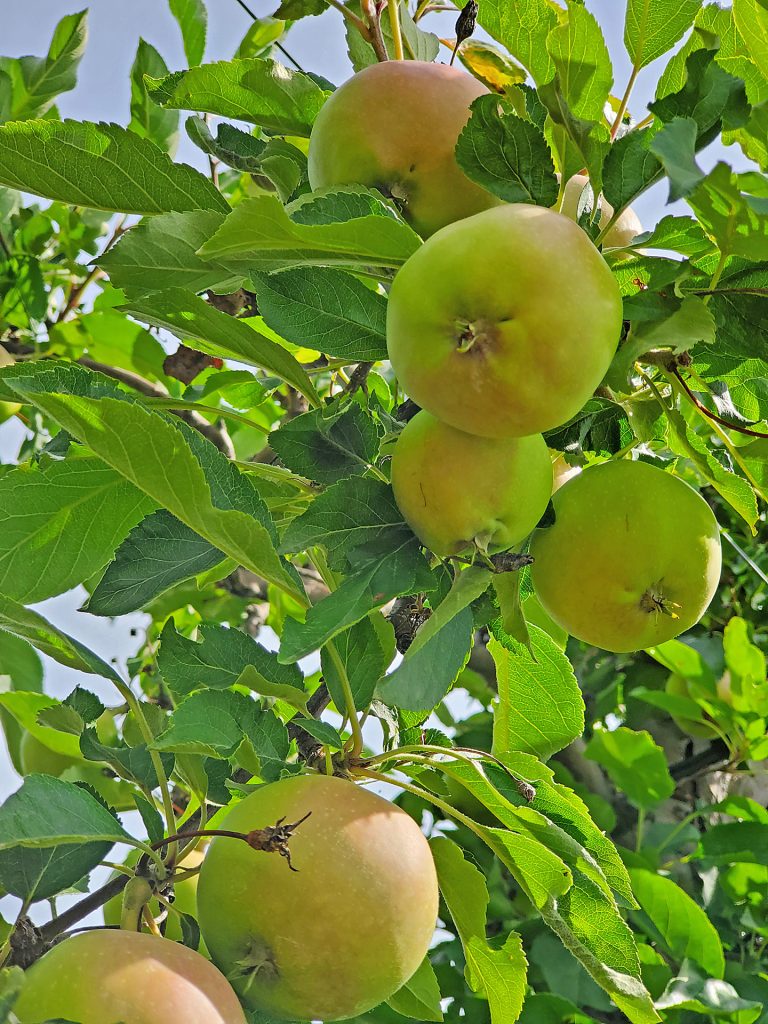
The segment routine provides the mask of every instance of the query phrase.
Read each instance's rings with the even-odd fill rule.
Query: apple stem
[[[235,839],[246,842],[253,850],[271,853],[275,852],[286,859],[291,872],[299,872],[292,864],[288,843],[295,829],[309,818],[312,812],[308,811],[302,818],[293,823],[285,825],[285,818],[279,819],[275,825],[252,830],[246,833],[222,829],[202,829],[195,831],[178,833],[164,838],[153,844],[151,848],[157,850],[170,843],[194,837],[222,837]]]
[[[399,6],[399,0],[388,0],[388,8],[393,41],[394,56],[396,60],[404,60],[403,42],[400,23]]]

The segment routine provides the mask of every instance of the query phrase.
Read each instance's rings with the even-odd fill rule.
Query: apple
[[[609,652],[628,652],[655,646],[683,632],[699,621],[714,595],[720,578],[721,548],[717,521],[705,500],[683,480],[647,463],[623,459],[586,469],[554,493],[553,502],[556,520],[553,526],[535,531],[530,548],[532,583],[544,609],[568,634]]]
[[[76,766],[80,767],[86,763],[84,759],[54,751],[39,740],[31,732],[25,732],[21,739],[19,752],[21,771],[23,775],[38,773],[46,774],[59,777],[69,768]]]
[[[288,841],[294,872],[278,853],[255,851],[242,841],[222,837],[214,839],[202,867],[198,887],[198,915],[203,937],[215,963],[220,967],[248,1007],[280,1019],[333,1021],[361,1014],[391,996],[412,976],[426,955],[435,927],[438,905],[437,878],[429,847],[416,822],[393,804],[347,780],[321,775],[299,775],[260,787],[228,812],[220,827],[239,832],[275,825],[281,818],[292,824],[311,812]]]
[[[622,248],[630,243],[634,237],[642,233],[643,227],[637,215],[630,206],[622,211],[614,224],[601,241],[602,248]],[[589,176],[580,174],[576,174],[569,179],[565,187],[560,212],[574,220],[578,220],[578,206],[581,195],[585,187],[589,185]],[[602,196],[599,218],[599,225],[602,230],[607,225],[614,213],[614,208]]]
[[[21,995],[13,1009],[21,1024],[40,1024],[52,1020],[66,1020],[86,1024],[167,1024],[172,1021],[187,1024],[246,1024],[246,1019],[232,987],[215,967],[198,953],[178,943],[151,935],[127,931],[102,929],[75,935],[55,946],[28,970]]]
[[[619,289],[611,271],[584,231],[564,215],[533,205],[506,204],[441,229],[408,259],[394,279],[388,304],[387,341],[392,366],[403,388],[418,405],[457,429],[487,437],[505,438],[535,434],[557,427],[577,413],[603,379],[619,341],[622,324],[622,304]]]
[[[13,417],[21,410],[22,406],[20,403],[15,403],[4,401],[0,401],[0,424]]]
[[[470,115],[470,103],[490,91],[474,77],[447,65],[415,61],[392,61],[364,68],[334,92],[321,109],[311,132],[308,159],[309,180],[313,189],[352,184],[365,185],[393,198],[415,230],[425,238],[445,225],[500,204],[500,200],[467,178],[458,166],[454,152],[458,137]]]
[[[546,509],[552,490],[552,470],[548,449],[541,435],[503,439],[483,438],[454,429],[422,410],[412,418],[399,436],[392,458],[391,476],[395,499],[408,524],[424,545],[438,555],[454,555],[470,550],[475,546],[486,552],[505,550],[525,538],[534,528]]]
[[[197,888],[198,876],[196,875],[178,882],[174,886],[174,908],[180,912],[197,918]],[[122,894],[114,897],[104,905],[103,910],[105,924],[119,927],[122,913]],[[199,848],[194,848],[182,858],[176,868],[181,871],[197,868],[203,863],[204,851]],[[182,930],[179,916],[171,910],[168,914],[165,934],[166,938],[178,941],[182,940]],[[140,851],[132,849],[125,861],[126,866],[133,868],[139,859]],[[152,915],[157,918],[165,910],[157,900],[153,900],[148,904]]]

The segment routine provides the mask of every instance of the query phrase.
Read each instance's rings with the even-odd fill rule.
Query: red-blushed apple
[[[246,1018],[235,992],[220,972],[200,954],[176,942],[143,933],[101,929],[74,935],[55,946],[28,970],[21,996],[13,1009],[21,1024],[42,1024],[51,1020],[74,1021],[80,1024],[246,1024]]]
[[[548,450],[541,434],[505,439],[483,438],[454,429],[422,410],[408,423],[399,437],[392,457],[391,476],[396,502],[411,528],[426,547],[440,555],[460,554],[476,546],[487,553],[505,550],[527,537],[546,510],[552,491],[552,468]]]
[[[620,214],[616,221],[603,238],[601,244],[604,249],[620,248],[628,245],[634,237],[643,232],[643,227],[636,213],[631,207],[627,207]],[[566,184],[560,209],[561,213],[575,220],[578,220],[578,207],[580,198],[584,189],[589,183],[589,176],[578,174],[571,177]],[[599,218],[599,227],[604,229],[614,215],[614,207],[602,196]]]
[[[349,781],[322,775],[300,775],[261,787],[241,801],[224,818],[221,828],[241,832],[275,825],[281,818],[292,824],[311,812],[288,840],[294,872],[278,853],[255,851],[242,841],[223,837],[212,840],[198,883],[198,915],[203,937],[214,960],[248,1006],[276,1019],[333,1021],[361,1014],[391,996],[416,971],[428,950],[435,926],[438,904],[436,872],[427,841],[412,818],[391,803]]]
[[[456,162],[454,150],[459,135],[470,115],[470,104],[489,90],[475,78],[457,68],[428,62],[394,60],[364,68],[335,91],[321,109],[311,132],[308,161],[309,179],[313,190],[338,185],[359,184],[375,188],[394,199],[415,230],[424,237],[450,223],[497,205],[501,201],[466,177]]]
[[[629,652],[657,645],[687,630],[700,619],[713,597],[720,578],[721,548],[717,520],[705,500],[683,480],[647,463],[624,459],[588,468],[554,493],[553,502],[556,520],[553,526],[535,531],[530,547],[532,583],[544,609],[569,634],[595,646],[613,652]]]
[[[622,305],[618,285],[603,258],[583,230],[566,216],[532,205],[508,203],[443,228],[410,257],[394,278],[388,303],[387,340],[391,363],[404,390],[418,405],[457,429],[488,437],[517,437],[539,433],[561,425],[579,411],[603,379],[618,344],[622,323]]]

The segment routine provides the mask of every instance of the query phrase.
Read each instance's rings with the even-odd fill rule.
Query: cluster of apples
[[[428,952],[438,913],[437,876],[429,845],[415,821],[392,803],[346,780],[310,772],[259,787],[228,812],[220,827],[241,835],[285,821],[300,822],[289,841],[290,860],[230,837],[214,838],[203,859],[198,851],[182,861],[182,871],[203,863],[198,877],[179,883],[177,902],[200,921],[201,947],[214,961],[170,938],[181,936],[172,916],[165,937],[119,929],[91,931],[65,939],[30,968],[14,1012],[21,1024],[42,1024],[55,1019],[86,1024],[246,1024],[243,1006],[275,1019],[333,1021],[363,1014],[391,996],[413,975]],[[105,907],[106,923],[118,923],[120,904]],[[154,915],[161,908],[153,901],[149,906]]]
[[[391,61],[366,68],[334,93],[320,112],[310,140],[309,171],[313,189],[355,183],[377,188],[397,202],[404,216],[426,240],[397,273],[388,298],[387,349],[400,385],[421,409],[405,427],[393,452],[391,478],[396,500],[409,525],[427,548],[441,556],[506,550],[531,535],[549,503],[553,487],[550,455],[542,434],[574,418],[602,382],[616,350],[622,330],[622,301],[618,285],[601,253],[573,216],[534,205],[505,203],[464,176],[455,158],[456,142],[469,117],[471,102],[488,91],[478,80],[453,67],[416,61]],[[705,501],[683,481],[642,462],[627,460],[590,469],[569,482],[555,498],[556,525],[532,536],[533,582],[544,610],[568,633],[610,651],[630,651],[664,641],[696,623],[709,604],[720,576],[720,544],[716,520]],[[641,228],[634,213],[626,210],[606,234],[606,244],[624,246]],[[561,209],[575,214],[586,179],[578,175],[566,183]],[[600,213],[605,226],[613,213],[604,205]]]

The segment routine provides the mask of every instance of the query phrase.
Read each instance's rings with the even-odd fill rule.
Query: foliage
[[[0,58],[0,415],[14,417],[0,429],[0,718],[16,768],[25,734],[72,762],[60,777],[30,773],[0,810],[0,888],[23,901],[13,940],[4,924],[3,963],[25,963],[123,887],[120,878],[48,921],[44,900],[93,889],[88,874],[125,840],[142,849],[210,817],[254,782],[269,782],[307,767],[396,781],[399,802],[429,832],[442,892],[440,937],[415,977],[388,1002],[358,1018],[367,1024],[406,1019],[503,1023],[768,1021],[768,825],[766,776],[768,553],[763,539],[768,491],[768,117],[768,10],[757,0],[714,3],[628,0],[624,41],[633,73],[622,99],[614,96],[612,63],[598,22],[579,0],[480,0],[479,24],[496,44],[467,42],[465,65],[497,91],[476,101],[455,152],[464,174],[502,200],[553,206],[570,175],[587,168],[594,192],[580,204],[580,223],[598,245],[624,209],[659,180],[689,211],[669,215],[624,248],[603,251],[624,297],[623,340],[603,385],[575,419],[548,433],[547,445],[573,467],[633,456],[666,468],[700,490],[716,511],[725,547],[722,583],[704,621],[682,638],[633,655],[613,655],[560,636],[535,608],[524,558],[439,559],[422,548],[393,501],[388,460],[409,410],[386,359],[386,289],[421,240],[387,196],[359,185],[310,192],[306,140],[333,83],[283,64],[289,21],[256,21],[233,60],[204,64],[207,19],[203,0],[170,0],[190,67],[171,72],[153,45],[141,41],[131,75],[131,111],[114,111],[126,126],[60,120],[55,97],[74,88],[86,38],[86,12],[63,17],[44,57]],[[87,636],[95,617],[143,613],[136,655],[119,671],[25,605],[84,587],[78,636]],[[345,6],[351,62],[360,68],[399,43],[371,4]],[[44,695],[40,655],[114,685],[107,706],[81,685],[62,701]],[[424,30],[432,4],[400,5],[406,55],[433,59],[438,37]],[[702,169],[698,153],[716,138],[744,151],[751,170]],[[667,55],[649,111],[631,106],[634,79]],[[186,131],[211,174],[173,160],[183,111]],[[322,13],[327,4],[290,0],[276,15],[294,20]],[[12,967],[0,996],[0,1019],[7,1020],[21,979]],[[383,746],[363,746],[359,716],[379,722]],[[616,212],[601,230],[590,212],[601,192]],[[130,830],[115,813],[138,809],[141,824]],[[196,947],[200,936],[184,914],[183,935]],[[30,907],[40,933],[23,928]]]

